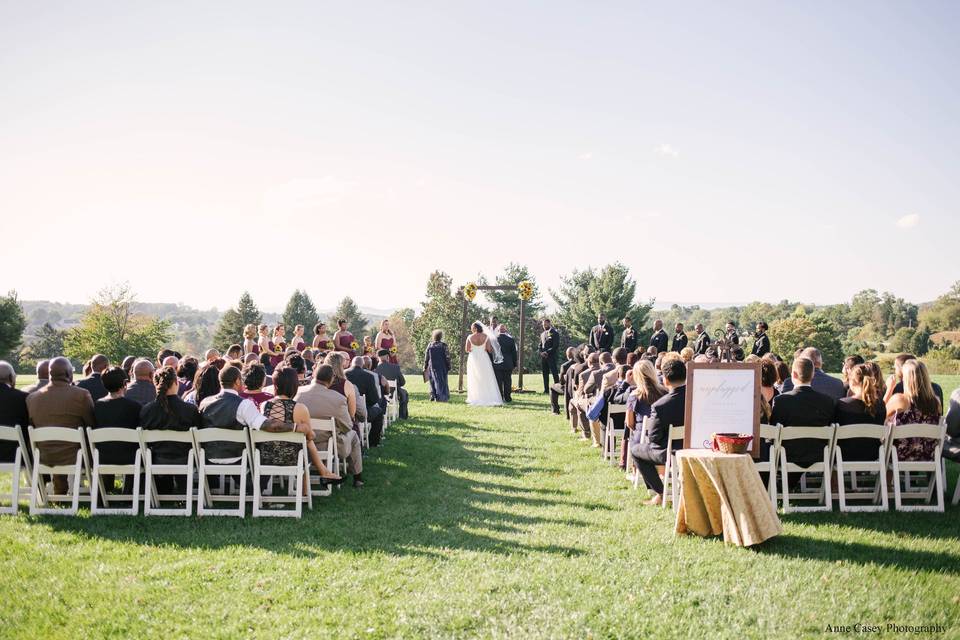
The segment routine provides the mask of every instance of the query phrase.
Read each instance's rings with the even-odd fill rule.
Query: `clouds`
[[[667,143],[663,143],[658,145],[655,150],[657,154],[667,157],[675,158],[679,156],[679,152],[671,145]]]
[[[920,214],[910,214],[902,217],[897,220],[896,225],[898,228],[905,229],[910,229],[915,227],[919,224],[920,220]]]

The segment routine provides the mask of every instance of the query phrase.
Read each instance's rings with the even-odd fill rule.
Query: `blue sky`
[[[264,308],[280,308],[294,287],[305,288],[322,308],[347,294],[370,307],[414,306],[421,301],[428,272],[442,268],[462,283],[514,261],[525,262],[548,288],[570,270],[619,260],[631,267],[642,299],[701,302],[795,299],[818,303],[845,300],[862,288],[887,289],[914,301],[932,299],[960,277],[956,247],[960,230],[960,4],[943,2],[745,3],[396,3],[169,3],[4,3],[0,10],[0,213],[8,233],[3,253],[18,266],[0,275],[0,289],[16,288],[22,297],[83,301],[106,283],[128,280],[144,300],[226,307],[247,287]],[[62,268],[64,251],[89,266],[79,279]],[[223,279],[218,267],[236,262]]]

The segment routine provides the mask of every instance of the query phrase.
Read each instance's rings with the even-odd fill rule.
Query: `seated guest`
[[[946,436],[943,451],[943,455],[954,461],[960,461],[960,387],[951,394],[949,408],[946,414]]]
[[[380,397],[381,405],[385,411],[386,405],[386,399],[389,389],[386,381],[376,370],[380,362],[379,358],[374,354],[369,356],[363,356],[363,368],[367,371],[374,377]]]
[[[29,394],[34,392],[45,386],[49,383],[49,360],[40,360],[36,366],[36,374],[37,380],[34,384],[30,385],[22,390],[29,395]]]
[[[912,359],[902,363],[902,381],[903,391],[894,394],[886,404],[887,421],[895,427],[907,424],[938,424],[942,414],[941,404],[933,389],[926,366],[918,360]],[[920,461],[931,460],[938,442],[931,438],[908,438],[897,442],[897,454],[900,461]]]
[[[287,354],[282,364],[295,370],[298,376],[298,382],[299,386],[305,386],[311,383],[311,379],[307,377],[307,371],[306,360],[300,352],[293,351]]]
[[[66,357],[58,357],[51,360],[49,367],[50,383],[44,387],[28,396],[26,402],[30,423],[35,427],[55,426],[73,428],[91,427],[95,425],[93,400],[88,391],[73,385],[73,366]],[[70,443],[56,442],[38,443],[41,463],[49,465],[70,465],[75,463],[78,445]],[[68,485],[66,476],[56,475],[54,479],[55,493],[62,494],[66,493]]]
[[[641,430],[643,419],[651,414],[651,406],[668,392],[661,383],[654,367],[647,359],[637,360],[631,371],[631,378],[633,382],[633,387],[627,402],[627,413],[625,425],[627,431],[623,440],[620,461],[620,467],[625,470],[630,446],[639,443],[642,435]]]
[[[193,388],[193,384],[199,365],[197,359],[191,356],[182,359],[177,369],[177,373],[179,381],[178,386],[178,394],[181,398]]]
[[[823,364],[821,352],[816,347],[808,347],[802,350],[800,357],[810,360],[814,365],[815,369],[813,377],[810,385],[813,390],[828,396],[834,400],[847,396],[847,393],[841,380],[823,372],[822,368]],[[791,379],[785,380],[782,391],[787,392],[793,388],[792,374]]]
[[[382,435],[384,410],[380,402],[380,394],[378,381],[372,374],[364,368],[364,359],[358,356],[353,358],[351,365],[345,372],[347,379],[354,385],[365,400],[366,420],[372,424],[369,436],[369,443],[371,447],[378,446]]]
[[[905,363],[911,360],[916,360],[916,356],[912,354],[900,354],[895,359],[895,374],[888,380],[888,388],[884,395],[884,401],[888,402],[891,397],[895,394],[903,392],[904,386],[902,378],[902,368]],[[931,386],[942,407],[944,404],[944,396],[942,388],[939,384],[931,381]],[[893,386],[889,386],[892,380]]]
[[[694,357],[695,353],[693,348],[687,346],[680,350],[681,359],[684,363],[688,363],[692,361]]]
[[[204,364],[198,371],[195,377],[192,390],[183,396],[184,401],[195,406],[199,406],[203,399],[218,394],[221,390],[219,379],[219,371],[214,365]]]
[[[139,420],[141,408],[140,404],[125,397],[126,385],[126,374],[119,366],[108,369],[101,374],[101,381],[108,395],[94,403],[95,428],[122,428],[135,429],[140,426]],[[97,445],[101,464],[129,464],[133,461],[138,445],[131,443],[110,442]],[[105,476],[103,478],[104,485],[109,489],[113,486],[113,476]],[[124,492],[132,486],[132,476],[124,479]]]
[[[245,366],[242,372],[243,385],[243,389],[240,393],[240,397],[250,399],[259,411],[263,403],[274,397],[272,393],[264,392],[263,387],[266,376],[265,369],[258,363]]]
[[[612,351],[612,359],[613,367],[609,368],[608,371],[601,376],[600,392],[605,393],[610,388],[616,385],[618,381],[622,379],[619,373],[621,365],[625,367],[628,353],[625,348],[619,347]]]
[[[870,424],[881,425],[885,423],[886,411],[882,399],[881,388],[867,366],[861,363],[853,365],[846,374],[850,395],[837,401],[833,422],[841,426],[860,424]],[[838,441],[844,461],[869,460],[876,460],[878,456],[878,446],[875,440],[857,438]]]
[[[861,356],[856,354],[854,355],[845,357],[842,367],[841,374],[841,379],[849,394],[849,372],[856,366],[864,363],[864,358]]]
[[[551,410],[555,415],[559,415],[560,411],[559,399],[561,395],[565,395],[565,389],[567,382],[567,373],[576,361],[574,358],[575,347],[568,347],[565,352],[566,360],[560,365],[559,374],[560,381],[552,384],[550,388],[550,396]],[[569,407],[566,411],[569,412]]]
[[[307,463],[312,462],[322,478],[329,480],[340,480],[340,476],[330,471],[323,463],[314,441],[315,435],[310,425],[310,415],[307,406],[293,399],[300,386],[299,377],[295,369],[281,364],[274,373],[275,382],[274,387],[276,395],[265,401],[262,407],[263,416],[287,424],[295,424],[295,431],[305,434],[309,459]],[[277,441],[258,445],[261,453],[261,462],[266,465],[287,466],[295,466],[302,447],[297,443]]]
[[[315,365],[314,354],[314,350],[310,348],[305,348],[302,352],[302,358],[303,358],[306,370],[306,374],[309,382],[313,369]]]
[[[630,445],[630,452],[636,467],[648,489],[654,492],[656,496],[643,504],[648,505],[658,505],[662,503],[663,484],[656,467],[665,464],[670,427],[684,425],[686,367],[682,360],[671,359],[665,363],[662,372],[667,393],[652,404],[648,424],[648,441],[642,443],[638,441]],[[637,381],[639,387],[647,382]]]
[[[201,423],[200,415],[195,405],[187,403],[178,396],[179,380],[174,370],[170,366],[156,370],[154,375],[155,395],[156,399],[143,406],[140,411],[140,424],[143,429],[154,430],[188,431],[192,427],[198,427]],[[154,464],[184,464],[192,447],[189,443],[162,442],[149,445]],[[157,476],[155,480],[158,492],[162,494],[184,491],[186,479],[181,476]]]
[[[239,344],[233,344],[228,347],[226,354],[224,356],[226,360],[231,361],[241,360],[243,356],[243,347]]]
[[[390,361],[390,352],[386,349],[382,349],[377,353],[380,358],[380,363],[376,368],[376,372],[383,378],[396,384],[399,419],[405,419],[408,417],[408,409],[409,393],[405,388],[406,380],[399,365]]]
[[[761,360],[761,422],[765,424],[770,424],[769,420],[771,416],[773,399],[778,395],[775,385],[777,380],[776,366],[770,360]]]
[[[579,395],[576,404],[578,415],[578,420],[583,433],[587,439],[592,439],[594,448],[601,446],[599,439],[599,425],[587,418],[587,412],[599,393],[602,376],[613,368],[612,356],[610,352],[605,351],[593,354],[587,359],[591,366],[581,374],[578,390]]]
[[[785,381],[790,379],[791,375],[790,368],[786,363],[781,360],[775,363],[777,377],[777,381],[774,386],[778,393],[782,393]]]
[[[312,419],[320,419],[333,418],[336,424],[337,436],[337,445],[339,453],[347,462],[349,472],[354,478],[353,483],[355,487],[362,487],[362,455],[360,439],[353,429],[353,418],[350,414],[344,394],[333,390],[334,371],[332,366],[325,364],[316,368],[314,381],[311,385],[297,389],[294,400],[306,406]],[[315,432],[315,444],[320,449],[326,448],[330,436],[328,432]]]
[[[211,364],[222,358],[221,357],[221,353],[216,349],[212,348],[206,351],[204,357],[205,361],[209,364]]]
[[[90,393],[93,400],[95,402],[106,396],[108,392],[104,386],[101,379],[102,373],[109,367],[109,360],[103,354],[97,354],[91,358],[90,362],[91,370],[90,376],[76,383],[78,387],[85,389]]]
[[[770,424],[782,424],[785,430],[792,426],[826,426],[832,423],[835,411],[836,399],[813,389],[811,383],[814,378],[815,366],[811,358],[799,357],[793,363],[791,375],[793,385],[791,390],[780,394],[773,399],[773,407]],[[784,444],[789,462],[805,468],[823,460],[823,441],[808,439],[797,439]],[[798,482],[801,474],[795,474],[795,478]]]
[[[27,407],[27,392],[16,389],[16,374],[13,366],[5,361],[0,361],[0,426],[20,426],[25,439],[28,437],[27,430],[29,419]],[[17,444],[9,441],[0,441],[0,462],[9,463],[14,461]],[[29,451],[24,451],[20,454],[25,457],[29,456]]]
[[[138,402],[142,407],[156,399],[156,388],[153,382],[154,370],[154,366],[149,360],[141,358],[134,362],[132,369],[133,381],[129,384],[125,393],[125,397],[129,399]]]

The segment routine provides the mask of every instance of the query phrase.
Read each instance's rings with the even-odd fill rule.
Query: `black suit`
[[[375,371],[383,378],[395,382],[397,386],[398,413],[400,419],[406,419],[408,416],[408,406],[409,394],[405,388],[406,380],[399,365],[386,362],[381,362],[377,367]]]
[[[648,488],[662,495],[663,491],[663,484],[655,466],[665,464],[670,426],[682,426],[685,421],[685,385],[677,388],[662,397],[653,404],[648,422],[648,442],[632,444],[630,450],[634,463]],[[678,449],[682,447],[682,440],[674,443],[674,448]]]
[[[711,342],[710,338],[706,331],[704,331],[697,336],[694,348],[695,355],[700,355],[705,354]]]
[[[672,347],[672,351],[678,353],[688,345],[688,338],[685,332],[675,334],[673,338]]]
[[[557,366],[557,355],[560,339],[559,332],[553,327],[541,333],[539,351],[541,358],[541,366],[543,378],[544,393],[549,392],[549,375],[552,374],[553,383],[559,381]]]
[[[770,340],[766,333],[762,333],[756,337],[753,345],[752,354],[762,357],[771,351]]]
[[[513,337],[505,333],[497,337],[503,359],[501,363],[494,363],[494,369],[499,388],[504,402],[512,402],[511,394],[512,386],[512,372],[517,367],[518,359],[518,355],[516,342]]]
[[[102,382],[100,373],[93,373],[87,378],[76,383],[76,386],[87,390],[90,394],[94,402],[95,402],[108,395],[108,393]]]
[[[638,338],[636,330],[631,327],[624,330],[621,336],[620,346],[631,352],[635,351],[638,345]]]
[[[833,423],[836,409],[836,402],[832,397],[814,390],[809,386],[805,385],[779,395],[773,399],[772,411],[770,423],[783,425],[786,430],[792,426],[826,426]],[[805,467],[823,460],[823,441],[806,439],[799,439],[785,444],[788,462]]]
[[[589,345],[599,352],[610,352],[613,344],[614,334],[612,327],[607,321],[603,324],[595,325],[591,330],[589,338]]]
[[[575,363],[575,360],[571,359],[561,364],[560,369],[560,381],[553,384],[550,388],[550,392],[551,408],[554,414],[559,414],[559,398],[561,394],[566,395],[568,372]],[[569,417],[569,407],[566,408],[568,419]]]
[[[378,385],[374,375],[370,372],[358,367],[351,367],[345,371],[346,378],[358,388],[360,394],[364,395],[367,415],[367,421],[371,423],[371,428],[369,436],[370,446],[378,446],[382,436],[384,407],[381,403]]]
[[[665,353],[668,349],[668,337],[665,331],[662,328],[652,334],[649,344],[651,346],[656,347],[658,353]]]
[[[4,383],[0,383],[0,426],[20,426],[28,451],[21,451],[21,457],[29,460],[29,451],[30,445],[26,442],[28,438],[27,428],[29,424],[28,411],[26,401],[28,394]],[[12,442],[0,441],[0,462],[12,462],[18,445]]]

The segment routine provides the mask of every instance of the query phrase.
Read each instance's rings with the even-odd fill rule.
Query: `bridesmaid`
[[[253,353],[259,355],[260,349],[259,345],[257,342],[257,327],[252,324],[247,324],[243,330],[243,353],[246,354]]]
[[[373,356],[376,354],[376,350],[374,346],[372,338],[369,336],[364,336],[363,340],[362,351],[363,355],[368,356]]]
[[[347,321],[341,318],[337,320],[338,330],[333,336],[334,344],[334,348],[338,351],[346,353],[348,357],[348,361],[353,359],[356,355],[356,350],[352,347],[352,343],[356,341],[353,334],[347,330]]]
[[[283,360],[286,347],[285,327],[282,323],[276,325],[273,332],[273,337],[272,341],[274,353],[270,358],[271,371],[277,367]]]
[[[375,349],[377,352],[383,348],[391,352],[388,359],[391,364],[398,364],[398,358],[394,350],[397,345],[396,337],[390,328],[389,319],[384,319],[380,325],[380,330],[377,335],[375,341]]]
[[[325,323],[321,322],[315,325],[314,330],[315,336],[312,344],[313,348],[326,352],[334,349],[334,344],[332,339],[327,335],[327,331]]]
[[[426,350],[424,360],[424,377],[429,380],[430,388],[430,400],[438,402],[449,402],[448,374],[451,366],[450,357],[447,345],[443,341],[443,331],[438,329],[433,331],[431,343]]]
[[[306,343],[303,337],[305,327],[301,324],[295,325],[293,337],[291,341],[291,346],[301,353],[306,347]]]
[[[258,343],[259,349],[259,353],[261,357],[261,361],[266,360],[266,365],[269,365],[270,361],[277,355],[274,342],[269,338],[269,327],[266,323],[259,326],[259,338]],[[268,367],[268,374],[272,374],[272,368]]]

